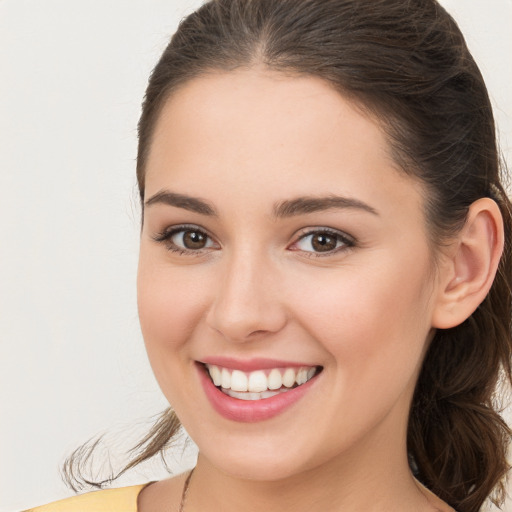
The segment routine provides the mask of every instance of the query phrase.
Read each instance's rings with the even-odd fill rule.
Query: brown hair
[[[496,390],[502,381],[511,381],[512,313],[512,208],[500,178],[500,165],[492,110],[483,79],[455,22],[435,0],[211,0],[183,20],[150,76],[140,120],[137,174],[141,200],[144,196],[144,171],[155,125],[168,96],[193,78],[212,71],[227,71],[259,64],[278,71],[321,77],[376,117],[386,133],[395,158],[403,171],[420,179],[426,188],[426,213],[433,245],[438,246],[462,227],[470,204],[482,197],[490,197],[499,205],[505,226],[505,248],[493,286],[483,303],[463,324],[451,329],[437,331],[426,356],[413,399],[408,430],[408,449],[419,480],[459,512],[476,512],[489,495],[498,504],[504,498],[504,477],[508,469],[506,454],[511,432],[499,413]],[[124,470],[164,450],[179,428],[179,422],[169,409],[137,448],[140,452]],[[66,471],[73,477],[74,457],[67,461]]]

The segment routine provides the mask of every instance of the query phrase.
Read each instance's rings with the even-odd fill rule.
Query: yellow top
[[[109,489],[91,492],[61,500],[42,506],[26,510],[25,512],[137,512],[137,500],[138,496],[144,487],[149,484],[138,485],[114,489]]]

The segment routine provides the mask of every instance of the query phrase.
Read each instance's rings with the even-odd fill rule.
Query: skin
[[[149,358],[159,385],[201,451],[187,500],[187,510],[346,511],[452,510],[416,482],[409,471],[406,450],[407,417],[418,372],[433,331],[438,297],[445,281],[434,263],[424,216],[422,186],[397,169],[380,126],[324,82],[316,78],[284,76],[258,67],[196,78],[175,93],[166,103],[157,125],[147,165],[145,200],[165,190],[199,198],[215,209],[217,215],[207,215],[156,201],[145,206],[138,279],[139,315]],[[195,361],[212,356],[229,356],[244,360],[261,357],[319,365],[324,369],[304,397],[277,417],[254,423],[240,423],[223,418],[212,408],[199,382]],[[363,202],[374,212],[358,207],[339,207],[282,217],[274,216],[275,206],[299,197],[327,197],[333,194]],[[165,510],[178,506],[184,479],[180,477],[148,486],[139,497],[139,510]],[[209,235],[206,247],[177,253],[183,240],[179,233],[167,241],[154,241],[164,231],[186,223]],[[318,254],[305,234],[312,228],[334,230],[354,242],[346,244],[341,237],[333,251]]]

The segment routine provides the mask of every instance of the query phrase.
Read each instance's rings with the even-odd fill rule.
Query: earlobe
[[[468,212],[466,223],[454,241],[449,254],[445,255],[439,277],[438,288],[432,322],[433,327],[446,329],[459,325],[471,315],[485,298],[492,285],[503,249],[504,240],[502,215],[497,205],[491,198],[481,198],[471,205]]]

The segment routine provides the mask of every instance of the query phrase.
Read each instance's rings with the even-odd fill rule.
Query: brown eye
[[[205,248],[207,244],[208,238],[205,234],[198,231],[188,230],[189,231],[184,231],[182,235],[181,234],[182,240],[182,244],[185,248],[189,249],[194,250]]]
[[[157,242],[164,243],[170,251],[177,252],[181,254],[186,253],[191,253],[195,252],[199,253],[203,250],[218,249],[219,247],[210,236],[203,231],[194,227],[177,227],[177,228],[166,231],[155,237],[154,238]]]
[[[292,246],[292,250],[299,250],[306,253],[317,254],[323,253],[325,255],[338,253],[340,250],[347,249],[354,246],[355,242],[353,238],[341,232],[319,229],[305,234]]]
[[[312,236],[311,241],[311,245],[314,250],[318,252],[325,252],[334,250],[337,246],[338,240],[333,236],[327,233],[319,233]]]

